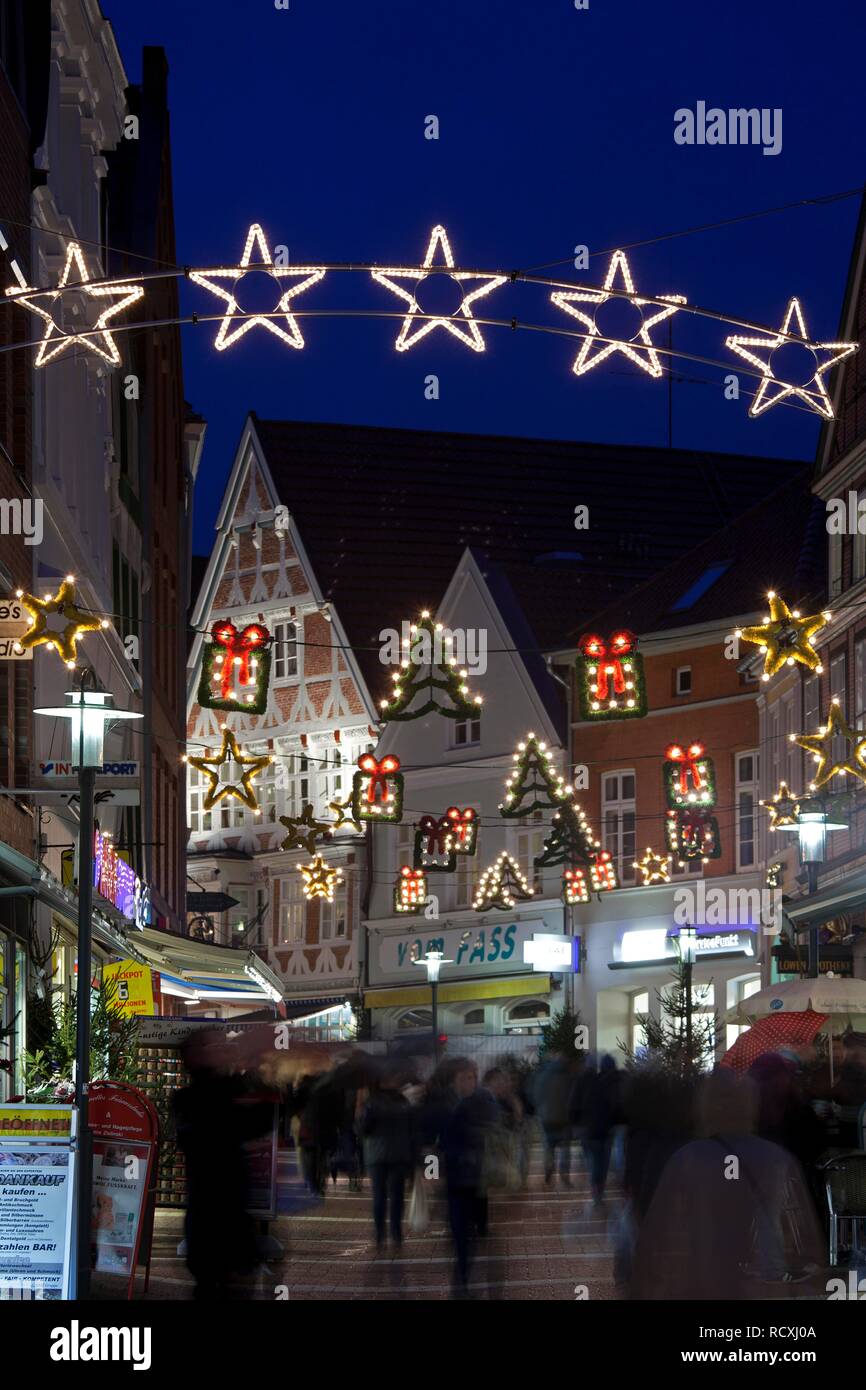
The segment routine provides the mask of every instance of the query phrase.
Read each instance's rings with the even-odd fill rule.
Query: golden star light
[[[98,356],[113,366],[119,365],[122,359],[107,324],[123,310],[143,296],[145,290],[139,285],[115,282],[96,284],[90,282],[80,247],[76,242],[69,242],[66,261],[55,290],[39,290],[34,287],[27,287],[28,293],[22,296],[18,287],[6,288],[6,294],[19,296],[15,300],[46,321],[46,328],[35,359],[35,367],[42,367],[76,344]],[[96,319],[93,334],[68,332],[58,324],[50,311],[36,303],[34,299],[46,299],[52,304],[65,293],[82,293],[89,298],[114,299],[118,301],[102,311]],[[67,289],[73,261],[76,267],[79,284]]]
[[[471,304],[507,282],[507,276],[454,271],[454,258],[444,226],[438,225],[432,230],[423,267],[392,267],[371,271],[373,279],[391,290],[409,305],[409,311],[405,317],[395,344],[397,351],[405,351],[437,327],[444,328],[475,351],[485,351],[485,343],[471,310]],[[418,285],[441,268],[433,264],[437,247],[441,247],[444,268],[461,288],[470,282],[481,281],[477,288],[466,294],[452,316],[425,316],[414,293],[395,283],[399,279],[414,281]]]
[[[329,803],[329,810],[333,811],[336,818],[330,828],[331,835],[346,825],[350,826],[354,832],[361,833],[362,827],[360,820],[355,818],[351,813],[352,799],[350,795],[344,800],[336,800]]]
[[[619,351],[653,378],[661,377],[663,371],[650,335],[650,329],[672,316],[686,300],[682,295],[659,295],[665,306],[661,308],[657,301],[648,300],[637,295],[625,252],[618,250],[612,254],[602,290],[579,289],[574,291],[556,291],[551,294],[552,302],[583,324],[587,331],[572,369],[577,376],[582,375]],[[575,307],[578,303],[594,305],[596,309],[613,298],[623,298],[641,313],[641,326],[631,340],[608,340],[601,335],[595,317]],[[621,281],[626,295],[614,294],[617,274]],[[643,308],[650,305],[653,311],[644,318]]]
[[[850,728],[842,714],[838,698],[834,696],[831,701],[828,723],[820,729],[817,735],[789,735],[790,740],[812,754],[817,766],[810,790],[821,788],[836,775],[849,773],[866,783],[866,733]],[[833,761],[833,740],[838,737],[843,739],[848,747],[844,759]]]
[[[304,803],[300,817],[280,816],[280,822],[287,828],[288,833],[281,846],[282,850],[305,849],[308,854],[315,854],[315,840],[333,832],[333,828],[330,822],[320,821],[315,818],[312,803]]]
[[[834,411],[823,379],[824,373],[859,349],[857,343],[811,341],[807,332],[799,300],[792,296],[781,328],[776,335],[746,336],[736,334],[726,337],[726,346],[758,369],[763,376],[749,411],[750,417],[755,417],[790,396],[798,397],[811,409],[827,420],[834,418]],[[797,385],[777,380],[772,367],[772,354],[780,347],[791,342],[798,343],[815,357],[815,371],[805,384]],[[762,348],[770,350],[765,360],[749,349]],[[795,335],[789,332],[791,322],[795,317],[797,328]],[[832,354],[819,365],[818,353]]]
[[[204,774],[209,784],[203,800],[203,808],[208,811],[225,798],[231,797],[244,803],[252,810],[258,812],[259,806],[252,782],[272,761],[272,755],[248,756],[243,755],[232,732],[223,726],[222,744],[218,753],[211,756],[189,757],[185,760]]]
[[[75,667],[77,659],[77,642],[83,634],[109,628],[109,621],[99,618],[78,607],[75,602],[75,586],[74,577],[70,575],[63,580],[54,596],[40,598],[19,589],[15,595],[31,615],[33,620],[30,627],[17,641],[17,646],[23,651],[43,644],[50,650],[55,648],[68,667]],[[65,619],[66,625],[60,633],[49,631],[46,618],[49,613],[58,613]]]
[[[325,268],[275,265],[260,224],[254,224],[250,227],[239,266],[190,272],[189,278],[224,300],[228,306],[214,342],[215,348],[221,351],[231,346],[256,325],[264,327],[292,347],[299,349],[304,348],[304,339],[289,307],[292,300],[325,276]],[[240,307],[235,292],[239,281],[247,274],[259,270],[278,281],[291,276],[300,282],[286,287],[274,310],[284,315],[288,329],[272,318],[258,314],[246,315]],[[251,257],[254,245],[258,248],[261,259],[251,263]],[[216,280],[231,281],[231,289],[224,289]]]
[[[641,872],[644,886],[649,886],[655,884],[665,884],[670,882],[670,856],[663,856],[654,852],[652,848],[648,847],[641,861],[635,861],[633,867]]]
[[[317,854],[310,864],[297,866],[304,880],[303,887],[304,896],[309,900],[319,896],[329,902],[333,904],[335,888],[344,875],[340,867],[329,867],[321,855]]]
[[[797,798],[791,794],[788,784],[782,779],[777,790],[770,802],[759,802],[769,812],[771,830],[781,829],[794,826],[798,824],[799,803]]]
[[[823,669],[819,655],[811,643],[811,638],[833,617],[828,611],[802,618],[799,610],[790,610],[784,600],[771,590],[767,595],[771,611],[762,624],[737,630],[736,636],[756,645],[766,654],[762,679],[767,682],[784,666],[799,662],[812,671],[821,673]]]

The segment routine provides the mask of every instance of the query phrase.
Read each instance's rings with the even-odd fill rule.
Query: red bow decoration
[[[426,854],[431,855],[448,853],[449,845],[449,837],[452,829],[451,822],[447,814],[438,819],[434,816],[429,814],[422,817],[418,824],[418,829],[426,839]]]
[[[220,698],[229,699],[232,686],[232,669],[236,659],[240,662],[238,684],[249,685],[251,681],[250,668],[250,657],[255,651],[264,647],[270,639],[270,632],[263,626],[256,623],[247,625],[240,633],[232,621],[217,623],[212,630],[212,639],[215,644],[225,648],[221,672],[221,683]]]
[[[608,698],[611,683],[615,695],[623,695],[626,690],[626,679],[622,664],[622,658],[631,654],[634,650],[637,640],[634,634],[627,630],[621,630],[611,634],[607,642],[596,634],[586,634],[580,639],[578,646],[583,655],[597,663],[595,694],[601,701]]]
[[[679,771],[679,789],[681,795],[687,796],[689,791],[689,777],[695,792],[701,790],[703,783],[697,760],[703,757],[705,752],[704,746],[696,741],[685,750],[679,745],[671,745],[666,751],[667,760],[681,765]]]
[[[471,807],[462,810],[453,806],[447,809],[446,817],[452,824],[453,831],[461,844],[465,844],[472,829],[472,825],[476,818],[476,811]]]
[[[368,803],[372,804],[376,801],[378,792],[382,801],[386,801],[388,794],[387,777],[400,769],[400,759],[393,755],[388,755],[378,761],[371,752],[360,756],[357,761],[360,769],[369,775],[370,779],[366,791],[366,799]]]

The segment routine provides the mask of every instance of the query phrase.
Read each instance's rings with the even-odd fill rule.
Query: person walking
[[[475,1238],[487,1236],[488,1227],[488,1202],[485,1181],[485,1163],[489,1140],[500,1121],[499,1107],[491,1093],[478,1085],[478,1070],[470,1059],[460,1058],[450,1063],[448,1083],[440,1100],[438,1142],[444,1158],[449,1218],[455,1250],[453,1297],[467,1297],[472,1252]]]
[[[395,1068],[386,1068],[371,1092],[362,1116],[360,1128],[363,1141],[365,1167],[371,1177],[374,1221],[377,1252],[383,1252],[385,1245],[387,1219],[393,1246],[398,1250],[402,1244],[402,1223],[405,1187],[415,1159],[413,1109],[401,1089],[403,1077]]]
[[[603,1203],[609,1167],[614,1126],[620,1122],[620,1077],[613,1057],[606,1055],[601,1058],[598,1071],[589,1074],[582,1094],[581,1117],[584,1151],[589,1171],[594,1205],[599,1208]]]
[[[574,1070],[569,1060],[557,1054],[541,1064],[535,1080],[534,1095],[537,1114],[541,1125],[544,1145],[545,1183],[549,1185],[552,1180],[558,1157],[558,1172],[562,1184],[570,1187],[571,1151],[571,1135],[570,1112]]]

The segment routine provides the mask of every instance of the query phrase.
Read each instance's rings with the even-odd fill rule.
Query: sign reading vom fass
[[[131,1362],[135,1371],[143,1371],[151,1368],[152,1329],[148,1327],[107,1327],[81,1326],[79,1320],[73,1319],[68,1327],[55,1327],[51,1332],[50,1358],[54,1361],[96,1361]]]

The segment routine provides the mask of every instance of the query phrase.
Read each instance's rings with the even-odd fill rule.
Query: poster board
[[[71,1106],[11,1104],[0,1106],[0,1299],[64,1300],[70,1298],[72,1241],[76,1174],[75,1117]]]
[[[91,1251],[95,1272],[125,1277],[128,1283],[127,1297],[131,1297],[137,1267],[142,1258],[148,1267],[148,1283],[154,1204],[151,1199],[154,1188],[159,1127],[156,1112],[148,1098],[131,1086],[112,1082],[95,1082],[88,1088],[88,1119],[93,1138],[93,1173],[91,1219]]]

